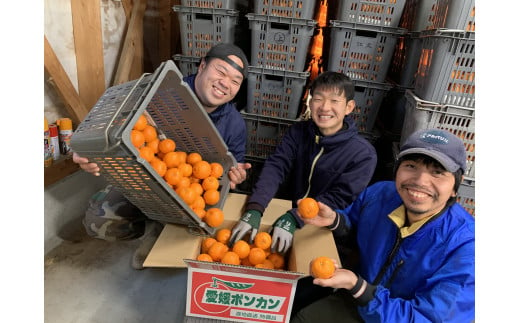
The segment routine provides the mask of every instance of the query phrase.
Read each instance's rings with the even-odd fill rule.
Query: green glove
[[[271,251],[276,252],[285,253],[290,247],[292,245],[293,235],[296,228],[296,221],[291,213],[287,212],[277,219],[273,226],[272,239]],[[278,244],[278,248],[276,248],[276,244]]]
[[[242,216],[240,220],[234,227],[231,234],[229,242],[229,246],[233,246],[235,242],[241,239],[251,230],[250,243],[252,243],[258,231],[262,215],[260,211],[254,210],[247,210]]]

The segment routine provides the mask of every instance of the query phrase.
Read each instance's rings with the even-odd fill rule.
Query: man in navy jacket
[[[294,206],[279,218],[273,225],[271,250],[285,253],[291,245],[294,231],[303,224],[297,215],[297,200],[310,196],[316,200],[338,208],[344,208],[354,201],[360,192],[369,184],[377,163],[377,155],[373,146],[359,134],[354,120],[347,116],[355,109],[354,92],[354,85],[348,76],[337,72],[323,72],[312,82],[310,89],[311,98],[309,105],[312,120],[298,122],[289,128],[274,152],[265,162],[259,178],[247,203],[245,212],[232,231],[230,244],[243,238],[250,231],[250,241],[252,242],[258,230],[262,214],[282,183],[289,177],[291,197]]]
[[[245,122],[232,101],[237,94],[243,81],[247,78],[248,62],[246,56],[240,48],[231,44],[222,43],[212,47],[201,61],[196,74],[183,78],[194,92],[237,162],[237,167],[232,167],[228,173],[231,189],[246,179],[246,170],[250,168],[251,164],[245,162],[245,156],[247,131]],[[136,269],[141,269],[144,261],[162,229],[162,224],[156,221],[144,221],[148,218],[136,207],[129,202],[115,187],[109,185],[91,198],[83,223],[88,235],[108,241],[133,239],[141,236],[143,241],[134,254],[131,265]],[[99,166],[74,152],[73,161],[79,164],[82,169],[97,176],[101,175]]]

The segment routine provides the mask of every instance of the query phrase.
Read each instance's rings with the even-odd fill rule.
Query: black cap
[[[217,58],[221,59],[225,61],[239,71],[243,75],[244,79],[247,78],[248,62],[247,58],[243,51],[240,48],[233,44],[225,43],[221,43],[212,47],[206,54],[206,58]],[[243,67],[241,67],[229,58],[230,54],[239,57],[242,62]]]

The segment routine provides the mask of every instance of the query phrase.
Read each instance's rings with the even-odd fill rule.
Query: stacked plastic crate
[[[180,5],[173,6],[173,11],[177,13],[180,29],[182,54],[177,54],[172,57],[183,75],[187,75],[196,73],[201,57],[204,57],[211,47],[220,43],[235,43],[235,29],[238,22],[239,12],[236,8],[235,0],[182,0]]]
[[[295,122],[301,111],[304,92],[310,74],[307,70],[308,64],[307,54],[317,23],[313,18],[315,7],[315,1],[301,0],[284,1],[276,0],[260,0],[254,2],[254,12],[246,15],[251,33],[251,47],[250,64],[247,83],[247,108],[242,113],[247,125],[248,131],[247,149],[246,153],[247,161],[253,163],[253,169],[246,184],[241,185],[240,189],[249,193],[256,180],[265,160],[273,152],[288,128]]]
[[[336,20],[330,20],[330,43],[326,69],[345,73],[355,81],[356,87],[355,99],[357,107],[351,115],[356,121],[360,131],[364,133],[372,133],[377,115],[382,101],[388,91],[392,88],[392,84],[385,82],[387,74],[398,37],[406,33],[406,29],[400,28],[398,26],[406,0],[347,0],[339,2],[337,10]]]
[[[427,16],[431,18],[431,22],[426,30],[421,30],[418,34],[420,41],[420,55],[413,73],[414,78],[405,94],[406,103],[401,139],[401,145],[411,133],[419,129],[433,128],[448,130],[461,138],[465,145],[467,156],[467,169],[464,180],[459,191],[459,201],[470,213],[475,214],[474,188],[475,184],[475,5],[474,0],[439,0],[431,1],[427,7],[416,6],[418,12],[415,17]]]

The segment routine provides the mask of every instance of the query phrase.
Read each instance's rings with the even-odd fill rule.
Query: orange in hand
[[[336,270],[334,262],[331,258],[325,256],[321,256],[316,258],[311,261],[311,275],[316,278],[320,278],[325,279],[331,278]]]
[[[319,207],[317,201],[312,198],[308,197],[306,197],[299,202],[298,207],[298,211],[303,218],[313,218],[317,215],[319,211]]]

